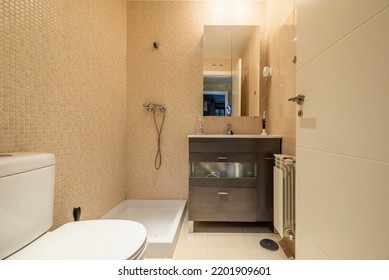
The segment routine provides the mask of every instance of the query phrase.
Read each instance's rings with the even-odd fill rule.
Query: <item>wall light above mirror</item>
[[[204,25],[203,44],[203,116],[259,116],[260,101],[259,82],[260,55],[259,26]]]

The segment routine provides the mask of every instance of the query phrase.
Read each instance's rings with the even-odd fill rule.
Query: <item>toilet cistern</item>
[[[47,153],[35,153],[20,152],[16,153],[0,154],[0,219],[1,223],[0,238],[0,259],[41,260],[109,260],[142,259],[147,246],[147,233],[145,227],[138,222],[126,220],[96,220],[80,221],[67,223],[52,231],[48,231],[53,225],[54,192],[55,182],[55,158],[53,154]]]

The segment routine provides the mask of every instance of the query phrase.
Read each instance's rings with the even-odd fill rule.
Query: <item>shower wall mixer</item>
[[[166,111],[166,107],[158,104],[149,103],[146,103],[142,105],[150,112],[153,112],[157,110],[162,111],[160,112],[164,112]]]

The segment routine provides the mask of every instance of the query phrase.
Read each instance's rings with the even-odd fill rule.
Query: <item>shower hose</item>
[[[156,118],[156,110],[153,110],[153,114],[154,122],[156,129],[158,139],[157,140],[157,152],[155,158],[154,166],[156,170],[160,169],[160,168],[162,164],[161,144],[161,134],[165,118],[165,111],[162,111],[163,115],[161,125],[160,127],[158,126]]]

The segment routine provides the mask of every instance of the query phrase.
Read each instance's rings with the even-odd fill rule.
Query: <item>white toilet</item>
[[[0,155],[0,259],[18,259],[29,260],[33,259],[46,260],[109,260],[142,259],[147,246],[147,235],[145,227],[138,222],[125,220],[93,220],[73,222],[68,223],[51,232],[47,232],[53,223],[54,188],[55,182],[55,158],[53,154],[43,153],[9,153]]]

